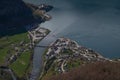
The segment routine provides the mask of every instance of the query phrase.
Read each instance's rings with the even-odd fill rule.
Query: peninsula
[[[48,48],[43,55],[44,65],[43,71],[40,77],[40,79],[44,80],[44,78],[54,75],[67,72],[72,69],[76,67],[78,67],[84,64],[84,65],[90,63],[96,62],[100,61],[98,62],[113,61],[111,60],[106,58],[101,55],[97,52],[93,50],[82,46],[77,44],[78,43],[70,39],[66,38],[58,38],[57,40],[49,45]]]
[[[51,10],[53,7],[49,5],[42,4],[38,6],[32,4],[26,3],[25,3],[21,0],[16,0],[12,1],[6,0],[1,0],[0,3],[1,6],[3,6],[3,9],[0,11],[3,13],[0,13],[0,19],[4,19],[0,23],[0,61],[0,80],[20,80],[27,79],[29,76],[31,72],[32,68],[32,63],[33,53],[34,46],[46,36],[49,34],[50,30],[47,29],[40,26],[40,24],[46,21],[48,21],[52,18],[47,12]],[[11,16],[9,15],[15,15],[11,18],[10,18]],[[9,5],[6,4],[10,3],[9,4]],[[25,14],[28,13],[27,15]],[[6,19],[7,18],[9,19]]]
[[[48,12],[53,9],[53,6],[45,4],[35,5],[28,3],[26,3],[21,0],[1,0],[0,3],[1,8],[0,19],[1,20],[0,25],[0,80],[120,80],[120,59],[115,59],[115,60],[107,58],[106,58],[100,54],[100,53],[93,50],[84,46],[78,44],[77,41],[72,40],[64,37],[54,38],[52,31],[41,26],[40,24],[50,20],[53,18],[46,12]],[[39,44],[37,43],[40,42]]]

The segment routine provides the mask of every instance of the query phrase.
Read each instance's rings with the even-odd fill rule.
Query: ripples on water
[[[48,12],[52,15],[53,19],[50,21],[46,22],[40,26],[50,29],[53,32],[50,34],[57,36],[57,37],[61,37],[64,36],[72,39],[76,41],[81,45],[91,48],[100,53],[104,56],[106,57],[113,58],[120,57],[120,16],[120,0],[23,0],[29,2],[36,4],[40,4],[44,3],[52,5],[55,7],[51,12]],[[39,72],[38,69],[41,64],[39,56],[41,56],[44,49],[35,49],[35,53],[37,53],[37,54],[33,56],[36,56],[36,58],[34,58],[33,62],[35,62],[34,66],[33,71],[37,71],[35,75]],[[51,43],[48,41],[53,41],[54,38],[52,37],[50,38],[48,37],[39,44],[46,44]]]
[[[120,8],[119,3],[120,5],[120,0],[25,0],[23,1],[28,1],[34,3],[34,4],[38,4],[45,3],[53,5],[55,8],[50,13],[53,17],[54,18],[50,21],[43,24],[41,25],[53,31],[55,35],[60,36],[65,36],[77,41],[81,44],[87,47],[89,47],[99,52],[103,55],[107,57],[113,58],[116,57],[120,57],[120,21]]]

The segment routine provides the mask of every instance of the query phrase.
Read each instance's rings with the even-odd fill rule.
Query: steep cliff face
[[[26,3],[25,3],[21,0],[0,0],[0,38],[1,36],[12,35],[17,33],[21,33],[26,31],[24,27],[24,26],[30,24],[28,25],[35,23],[40,23],[46,21],[47,18],[49,20],[48,16],[44,15],[46,12],[50,11],[53,7],[48,5],[44,5],[36,6],[32,4]]]
[[[35,21],[34,17],[33,17],[31,9],[27,7],[25,3],[21,0],[0,0],[0,34],[2,34],[6,32],[8,28],[9,29],[13,29],[11,28],[16,27],[17,28],[22,26],[25,25],[26,25]]]
[[[11,24],[15,25],[16,21],[17,23],[21,23],[19,22],[22,21],[22,24],[24,20],[25,22],[30,19],[33,19],[32,12],[25,4],[22,0],[0,0],[0,23],[4,25],[10,24],[11,26]]]

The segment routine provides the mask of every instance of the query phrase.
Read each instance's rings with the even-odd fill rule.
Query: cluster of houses
[[[26,43],[23,41],[22,40],[19,44],[15,45],[17,44],[12,44],[11,47],[13,48],[14,52],[12,52],[8,51],[8,56],[6,58],[6,65],[10,64],[16,61],[19,56],[26,51],[29,50],[34,47],[35,43],[43,39],[50,31],[47,29],[40,27],[39,28],[39,23],[34,23],[26,26],[25,27],[29,34],[28,35],[28,36],[30,40],[30,42]],[[41,5],[40,5],[35,8],[35,6],[31,6],[33,7],[37,10],[35,11],[39,11],[41,14],[40,15],[42,19],[43,17],[44,21],[46,21],[51,19],[51,16],[47,14],[45,14],[53,8],[54,7],[47,5],[43,4]]]
[[[36,27],[38,28],[33,29],[29,31],[28,30],[30,41],[31,39],[31,44],[34,45],[35,45],[35,42],[37,42],[41,40],[47,35],[49,34],[47,33],[51,32],[47,29],[40,27]]]
[[[74,41],[67,38],[60,38],[58,39],[54,42],[51,44],[50,43],[50,47],[49,47],[47,52],[45,56],[45,57],[47,61],[54,57],[56,57],[55,62],[57,62],[57,68],[56,66],[57,71],[61,72],[65,72],[67,70],[64,68],[67,64],[67,61],[70,59],[78,59],[82,60],[86,62],[90,62],[99,61],[110,60],[108,59],[107,59],[102,56],[98,53],[92,50],[78,45],[77,42]]]
[[[19,56],[23,53],[30,50],[30,44],[28,43],[23,42],[25,41],[21,41],[20,43],[16,45],[17,44],[11,44],[11,46],[14,51],[15,52],[12,52],[8,51],[9,56],[8,54],[7,59],[6,61],[8,65],[9,64],[10,64],[16,61]],[[13,55],[13,53],[14,53],[14,54]]]
[[[18,57],[23,53],[33,48],[35,44],[35,42],[40,40],[44,38],[48,33],[49,30],[44,28],[39,27],[35,28],[37,27],[35,26],[31,28],[32,29],[28,31],[29,35],[28,35],[30,39],[31,42],[26,43],[23,41],[22,40],[19,44],[15,45],[17,44],[12,44],[11,46],[14,50],[14,52],[11,52],[15,54],[10,54],[12,53],[8,51],[8,55],[9,54],[6,59],[6,64],[10,64],[17,60]]]
[[[49,21],[52,17],[48,14],[46,13],[53,9],[53,6],[42,4],[40,5],[38,5],[35,11],[35,12],[41,16],[41,20],[42,22]]]

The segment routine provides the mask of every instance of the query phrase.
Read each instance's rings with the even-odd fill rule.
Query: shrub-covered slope
[[[72,69],[70,72],[62,74],[55,76],[50,77],[52,78],[46,78],[46,80],[120,80],[120,62],[98,62],[94,63],[90,63],[82,66],[78,68]]]

